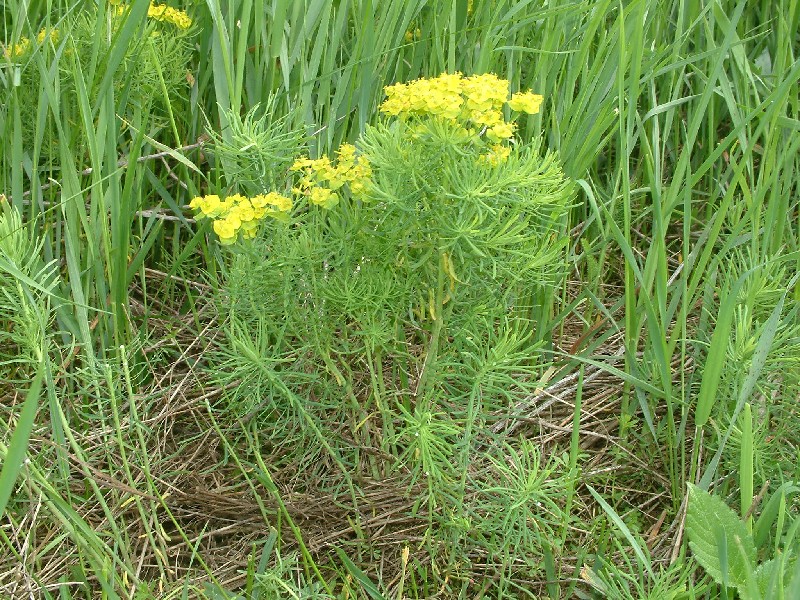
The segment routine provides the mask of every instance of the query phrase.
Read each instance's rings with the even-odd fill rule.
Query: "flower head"
[[[488,139],[494,142],[499,142],[512,137],[514,130],[514,124],[509,122],[503,122],[488,129],[486,135]]]
[[[59,38],[59,33],[57,29],[53,28],[46,28],[39,31],[37,35],[37,43],[41,44],[48,40],[55,44]]]
[[[288,212],[292,207],[292,199],[274,192],[270,192],[266,194],[257,195],[250,199],[251,203],[258,218],[260,218],[266,215],[274,218],[283,219],[288,217]]]
[[[352,196],[364,199],[367,191],[372,173],[371,167],[366,157],[357,155],[357,148],[351,144],[344,144],[336,151],[336,161],[331,161],[326,155],[316,160],[305,157],[297,159],[289,170],[299,172],[301,176],[293,192],[307,197],[310,203],[329,209],[336,205],[340,199],[336,191],[348,186]]]
[[[514,94],[508,102],[509,107],[513,110],[519,112],[524,112],[530,114],[534,114],[538,113],[543,100],[542,96],[529,91],[520,93]]]
[[[509,146],[501,144],[494,144],[488,153],[480,155],[478,160],[481,163],[496,167],[507,160],[510,155],[511,149]]]
[[[226,211],[227,205],[221,201],[220,197],[216,195],[210,195],[202,197],[197,197],[190,201],[189,206],[194,209],[200,211],[196,218],[214,218],[220,215]]]
[[[313,204],[320,206],[325,209],[329,209],[338,204],[339,199],[338,195],[330,189],[322,187],[313,187],[308,194],[309,201]]]
[[[190,28],[192,24],[192,20],[186,12],[164,5],[159,5],[151,4],[148,9],[148,17],[152,19],[171,24],[182,30],[186,30]]]
[[[221,244],[225,245],[229,245],[235,242],[241,222],[234,218],[225,217],[227,218],[215,220],[212,227],[219,238]]]
[[[243,238],[248,239],[255,236],[263,218],[267,216],[284,221],[288,220],[288,212],[292,207],[292,200],[273,191],[267,194],[260,194],[251,198],[238,194],[231,195],[222,200],[218,195],[197,196],[190,201],[189,206],[196,211],[196,219],[208,218],[213,221],[213,229],[219,238],[221,244],[226,245],[233,244],[241,233]]]
[[[460,73],[444,73],[438,77],[418,79],[410,82],[391,85],[384,88],[387,97],[380,107],[381,113],[403,119],[425,117],[433,117],[445,119],[471,131],[484,130],[489,141],[496,143],[510,138],[514,132],[514,125],[505,121],[502,108],[507,104],[515,112],[537,113],[544,98],[529,91],[515,94],[509,99],[509,81],[490,73],[465,77]]]
[[[3,54],[5,58],[10,59],[19,57],[26,53],[31,47],[29,38],[21,37],[18,43],[7,46],[3,48]]]

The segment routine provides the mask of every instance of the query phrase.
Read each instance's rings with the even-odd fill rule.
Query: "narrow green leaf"
[[[800,560],[795,559],[792,571],[792,576],[784,594],[784,598],[791,599],[796,598],[800,598]]]
[[[651,576],[655,576],[652,570],[651,562],[647,556],[639,543],[617,513],[603,498],[594,488],[587,484],[587,488],[606,513],[611,520],[623,534],[630,544],[639,561],[640,566],[646,569]]]
[[[738,415],[751,395],[765,364],[776,333],[778,328],[786,294],[784,293],[762,329],[761,335],[754,351],[750,369],[740,391],[735,409],[731,418],[731,422],[714,456],[710,462],[700,482],[700,488],[707,489],[715,474],[724,449]],[[752,269],[741,276],[734,286],[741,285],[745,278],[756,269]],[[788,292],[800,276],[799,272],[788,284],[786,288]],[[715,391],[721,372],[721,364],[717,376],[717,382],[714,387]],[[703,383],[707,377],[704,371]],[[711,397],[711,404],[716,399]],[[724,352],[724,348],[720,351]]]
[[[745,403],[742,415],[742,435],[740,453],[740,510],[742,515],[747,514],[753,501],[754,484],[753,445],[753,428],[751,404]],[[752,515],[746,519],[746,527],[752,534]]]
[[[777,518],[782,499],[800,492],[800,487],[794,482],[789,481],[784,483],[772,493],[768,500],[764,505],[754,527],[754,540],[757,548],[761,548],[766,543],[770,533]],[[777,532],[778,536],[782,532]]]
[[[707,422],[717,399],[717,393],[725,361],[726,351],[731,333],[731,326],[739,293],[749,272],[741,276],[734,284],[721,303],[707,356],[700,388],[695,415],[695,423],[697,427],[703,427]]]
[[[336,551],[340,559],[352,576],[361,584],[364,591],[374,600],[387,600],[377,587],[359,567],[353,563],[344,551],[340,548],[336,548]]]
[[[28,391],[19,416],[17,425],[6,450],[0,474],[0,517],[1,519],[15,486],[16,479],[23,464],[38,407],[42,384],[44,367],[41,363]]]
[[[780,594],[778,587],[782,579],[782,573],[785,568],[784,559],[781,557],[777,557],[764,562],[759,565],[755,572],[756,583],[758,588],[759,596],[767,599],[778,598]],[[784,596],[787,598],[794,598],[797,596]]]

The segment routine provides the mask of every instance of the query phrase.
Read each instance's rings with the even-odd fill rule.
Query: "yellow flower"
[[[59,34],[57,29],[51,28],[53,29],[42,29],[37,35],[37,43],[41,44],[48,39],[55,44],[59,38]]]
[[[329,209],[339,202],[339,196],[334,192],[347,184],[354,196],[364,195],[367,182],[373,172],[366,158],[362,156],[356,156],[357,149],[351,144],[342,144],[336,152],[336,158],[335,165],[326,155],[318,159],[300,158],[295,161],[290,170],[303,172],[296,187],[292,189],[293,193],[308,196],[310,202]],[[287,198],[277,196],[281,203],[286,203],[285,209],[280,202],[274,205],[280,210],[291,210],[291,201]]]
[[[330,209],[338,203],[339,199],[338,194],[327,188],[319,187],[314,187],[309,194],[309,201],[314,204],[326,209]]]
[[[28,38],[22,37],[17,44],[12,44],[6,47],[4,47],[3,54],[5,58],[12,59],[20,56],[26,53],[30,47],[30,41]]]
[[[262,214],[266,213],[267,209],[282,212],[288,212],[292,207],[292,199],[275,192],[270,192],[266,195],[262,194],[251,198],[251,203],[256,210],[262,210]]]
[[[215,195],[210,195],[202,197],[197,197],[192,200],[189,205],[192,209],[201,211],[197,216],[199,219],[207,217],[214,218],[224,213],[227,209],[227,205],[220,200],[219,196]]]
[[[495,143],[513,136],[513,124],[505,123],[502,110],[508,99],[509,81],[490,73],[465,77],[459,72],[451,74],[444,73],[435,78],[424,78],[405,83],[392,84],[384,89],[387,97],[379,109],[386,115],[403,118],[417,116],[435,116],[454,122],[470,131],[487,127],[487,138]],[[537,102],[541,103],[541,97],[526,92],[513,99],[511,106],[529,110],[538,109]]]
[[[496,76],[496,75],[489,73],[488,74],[476,75],[464,79],[463,88],[463,92],[467,99],[478,105],[490,104],[496,107],[502,106],[508,96],[509,82]]]
[[[313,162],[310,158],[306,157],[301,157],[294,162],[289,169],[291,171],[298,171],[303,170],[311,166]]]
[[[380,111],[391,116],[398,116],[409,111],[410,109],[410,102],[407,96],[399,94],[389,94],[389,89],[387,86],[386,90],[389,95],[388,99],[381,104]]]
[[[471,121],[480,126],[493,127],[504,123],[503,113],[499,110],[490,110],[483,112],[473,112],[470,116]]]
[[[355,159],[356,149],[354,145],[347,143],[342,144],[336,152],[338,161],[336,161],[340,164],[344,162],[348,162],[352,163]]]
[[[299,181],[299,188],[298,193],[303,193],[307,194],[315,184],[326,181],[329,177],[333,170],[330,161],[326,156],[319,159],[312,159],[305,157],[296,160],[289,170],[302,172],[302,176]]]
[[[507,160],[510,155],[511,150],[510,147],[498,144],[492,147],[492,152],[497,158],[500,162]]]
[[[490,152],[479,156],[479,162],[495,167],[506,161],[510,155],[511,148],[500,144],[495,144],[490,148]]]
[[[279,211],[283,212],[287,212],[291,210],[293,204],[291,198],[283,195],[273,192],[268,194],[269,202]]]
[[[213,226],[215,232],[219,238],[222,245],[230,245],[236,240],[238,229],[242,223],[235,219],[226,218],[214,221]]]
[[[513,110],[519,112],[524,112],[530,114],[537,114],[543,101],[543,96],[529,92],[515,93],[508,102],[508,106]]]
[[[192,21],[186,12],[164,5],[151,5],[148,9],[148,17],[160,21],[173,24],[180,29],[185,30],[191,27]]]
[[[243,222],[239,230],[242,234],[243,238],[248,239],[254,238],[257,232],[260,221],[258,220],[251,220],[253,221]]]
[[[488,129],[486,133],[487,138],[494,142],[499,142],[509,138],[513,135],[514,129],[513,123],[501,123]]]
[[[229,211],[228,215],[229,217],[233,215],[242,223],[248,222],[256,220],[256,214],[253,207],[245,197],[245,202],[238,203]]]
[[[362,200],[366,199],[368,190],[368,179],[358,179],[350,183],[350,190],[353,196]]]
[[[188,205],[197,212],[197,219],[208,218],[213,219],[213,229],[218,236],[221,244],[226,245],[232,244],[240,232],[245,239],[253,238],[256,234],[261,221],[266,216],[283,221],[289,221],[288,211],[292,209],[292,200],[274,191],[249,198],[239,194],[233,194],[222,200],[217,195],[200,196],[193,198]]]
[[[421,29],[417,28],[413,30],[409,30],[405,32],[404,38],[407,43],[410,43],[417,39],[421,39]]]

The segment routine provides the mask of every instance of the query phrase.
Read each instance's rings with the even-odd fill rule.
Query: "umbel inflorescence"
[[[275,192],[248,197],[238,194],[230,195],[223,199],[216,195],[210,195],[195,197],[188,206],[197,211],[196,219],[208,218],[212,221],[214,230],[222,245],[230,245],[237,240],[239,233],[246,239],[254,237],[262,219],[269,217],[281,220],[286,219],[292,207],[292,200]]]
[[[459,72],[452,74],[445,73],[436,78],[423,78],[407,83],[401,83],[385,87],[387,98],[380,108],[382,113],[404,119],[435,118],[447,120],[459,127],[468,138],[479,143],[492,143],[478,159],[482,162],[495,166],[507,159],[511,151],[507,143],[514,135],[516,127],[514,120],[506,121],[503,110],[505,106],[518,113],[534,114],[538,112],[544,97],[530,91],[517,93],[509,97],[509,82],[492,74],[484,74],[465,77]]]
[[[515,113],[537,114],[544,98],[530,91],[515,93],[509,99],[509,82],[491,73],[466,77],[459,73],[444,73],[438,77],[390,85],[385,88],[387,98],[380,108],[382,113],[405,120],[442,119],[458,127],[467,139],[486,150],[479,157],[479,162],[495,166],[507,159],[511,151],[508,142],[513,138],[516,127],[514,120],[506,121],[503,111],[506,106]]]
[[[492,74],[485,74],[465,77],[460,73],[449,74],[445,73],[436,78],[424,79],[387,86],[385,90],[387,98],[379,109],[385,114],[402,118],[417,116],[436,116],[454,121],[475,132],[483,130],[490,141],[497,142],[511,138],[514,132],[514,123],[505,121],[502,108],[507,104],[513,111],[536,114],[539,110],[543,97],[529,91],[515,94],[509,99],[509,82]]]
[[[435,78],[423,78],[407,83],[400,83],[385,87],[387,98],[379,108],[383,114],[405,120],[441,119],[464,130],[465,138],[484,147],[484,153],[479,156],[480,162],[495,166],[507,158],[510,153],[509,141],[513,138],[516,126],[513,120],[506,121],[503,111],[505,106],[517,113],[536,114],[544,98],[530,91],[509,95],[509,82],[491,73],[466,77],[459,73],[449,74],[445,73]],[[326,208],[332,208],[339,200],[337,190],[347,183],[353,198],[367,199],[372,168],[364,156],[356,156],[356,147],[345,143],[337,152],[337,161],[335,165],[325,156],[318,159],[300,158],[291,169],[302,173],[302,178],[294,191],[307,197],[311,203]]]
[[[169,23],[182,30],[186,30],[190,28],[192,24],[192,20],[186,12],[164,5],[154,5],[152,3],[148,9],[148,17],[154,20]]]
[[[292,166],[289,170],[300,172],[301,176],[297,186],[292,190],[297,194],[307,197],[310,203],[326,208],[331,208],[337,204],[339,200],[338,190],[346,185],[352,196],[357,199],[365,199],[372,170],[368,162],[364,156],[356,156],[356,148],[351,144],[343,144],[337,151],[335,164],[326,155],[318,159],[300,158]]]

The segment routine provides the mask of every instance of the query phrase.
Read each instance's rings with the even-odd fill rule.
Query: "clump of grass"
[[[180,12],[179,18],[165,19],[159,11],[150,10],[144,23],[137,23],[141,11],[118,4],[101,9],[83,10],[68,14],[53,24],[46,23],[38,32],[6,47],[4,59],[9,72],[15,79],[13,101],[19,112],[21,143],[25,149],[38,148],[37,158],[44,162],[59,162],[59,143],[69,141],[69,151],[81,156],[88,152],[87,144],[92,143],[86,135],[79,135],[80,128],[70,131],[67,139],[43,131],[42,116],[46,119],[44,126],[53,128],[52,117],[42,112],[39,101],[44,84],[41,78],[51,78],[58,73],[58,92],[61,96],[60,108],[69,123],[76,124],[84,107],[78,105],[81,92],[92,98],[100,97],[101,90],[110,88],[115,96],[120,116],[150,113],[151,123],[157,127],[169,126],[171,106],[186,77],[186,70],[191,54],[192,22],[186,13]],[[115,67],[106,74],[97,68],[98,56],[109,53]],[[119,37],[129,38],[124,46],[116,43]],[[164,104],[158,101],[165,98],[166,93],[172,98]],[[139,28],[138,35],[129,37],[134,28]]]

